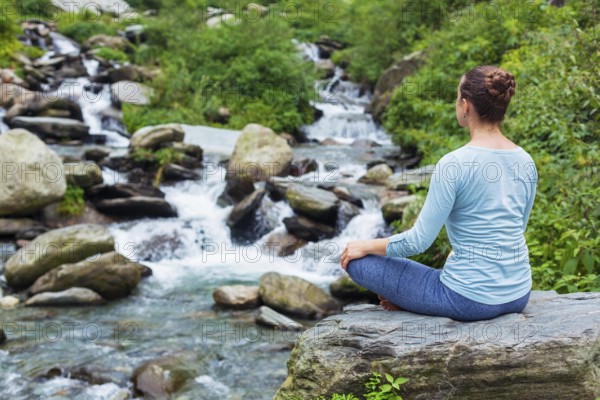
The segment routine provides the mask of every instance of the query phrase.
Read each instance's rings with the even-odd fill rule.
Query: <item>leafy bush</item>
[[[16,0],[16,6],[22,20],[31,19],[46,20],[51,19],[57,9],[54,5],[51,0]]]
[[[125,62],[129,61],[129,56],[124,52],[117,49],[106,47],[99,47],[94,50],[96,55],[104,59],[119,62]]]
[[[130,18],[115,19],[110,15],[106,14],[98,15],[90,9],[86,9],[81,12],[75,13],[61,12],[56,14],[55,18],[58,29],[61,33],[81,43],[86,40],[95,35],[101,34],[112,35],[116,35],[119,29],[123,29],[127,25],[138,22]]]
[[[428,33],[413,49],[424,49],[428,57],[427,64],[412,76],[407,78],[395,92],[384,118],[385,125],[400,146],[417,147],[424,155],[423,164],[431,164],[468,141],[468,133],[459,129],[455,119],[454,104],[458,82],[465,71],[479,64],[497,64],[514,73],[517,83],[517,91],[502,129],[504,134],[532,154],[539,174],[538,191],[525,236],[529,247],[534,289],[554,289],[560,293],[579,291],[600,290],[600,241],[598,233],[600,187],[598,178],[600,103],[600,72],[595,61],[600,56],[594,26],[584,1],[572,1],[562,8],[551,7],[544,1],[528,2],[524,10],[522,2],[503,0],[493,3],[512,16],[499,20],[485,17],[486,2],[475,6],[474,18],[458,18],[444,25],[439,31]],[[435,260],[424,256],[427,261],[435,264]]]
[[[12,58],[15,52],[22,47],[16,39],[17,32],[19,32],[17,22],[17,13],[11,12],[7,12],[0,19],[0,42],[3,44],[0,47],[0,68],[11,67],[16,63]],[[9,7],[14,3],[9,2],[2,5],[7,10],[15,10]]]
[[[362,396],[367,400],[400,400],[404,399],[399,395],[400,386],[408,381],[410,379],[401,377],[395,378],[389,374],[385,373],[386,382],[382,384],[381,381],[382,375],[373,370],[372,376],[365,385],[368,390],[368,392]],[[351,394],[333,394],[331,398],[327,399],[323,396],[322,396],[315,400],[358,400],[358,398]]]
[[[82,214],[85,209],[84,190],[78,186],[68,185],[65,194],[63,198],[59,204],[57,209],[59,214],[72,217],[78,216]]]

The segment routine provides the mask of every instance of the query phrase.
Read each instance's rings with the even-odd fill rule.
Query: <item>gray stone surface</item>
[[[600,293],[575,293],[560,295],[553,291],[532,291],[529,302],[523,312],[507,314],[489,320],[462,322],[442,317],[434,317],[403,311],[387,311],[376,305],[347,306],[342,314],[330,316],[302,334],[291,354],[288,364],[289,375],[273,399],[312,399],[322,395],[328,396],[334,393],[351,393],[360,397],[373,370],[411,379],[403,387],[402,395],[413,400],[458,399],[593,399],[600,395]]]
[[[90,289],[77,287],[73,287],[66,290],[58,292],[45,292],[37,294],[30,298],[25,303],[26,306],[66,306],[89,305],[93,305],[103,303],[104,299],[98,294]]]

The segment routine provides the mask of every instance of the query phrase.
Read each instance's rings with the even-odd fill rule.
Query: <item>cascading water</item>
[[[150,267],[154,274],[144,279],[131,296],[99,307],[45,308],[19,308],[3,311],[4,331],[11,332],[7,322],[13,323],[11,337],[0,352],[0,397],[15,399],[46,398],[111,399],[128,398],[132,392],[130,379],[135,368],[145,361],[183,352],[197,356],[189,368],[194,375],[177,395],[195,399],[270,399],[287,375],[286,362],[298,334],[256,327],[251,312],[216,310],[211,293],[218,286],[229,284],[256,284],[263,273],[273,271],[300,276],[324,288],[343,272],[337,259],[348,241],[375,237],[385,227],[378,201],[367,196],[363,199],[364,207],[336,237],[307,245],[289,257],[276,257],[263,246],[268,234],[251,245],[233,244],[225,221],[232,207],[220,208],[216,199],[225,187],[224,172],[218,161],[231,154],[238,132],[220,131],[213,128],[185,126],[186,140],[204,146],[205,163],[200,180],[161,186],[167,200],[177,208],[179,216],[175,218],[146,219],[110,224],[109,229],[115,239],[117,251]],[[330,137],[345,143],[358,138],[368,138],[386,144],[389,139],[364,113],[365,96],[359,98],[357,85],[338,79],[338,83],[329,87],[327,94],[336,86],[346,100],[338,104],[326,102],[315,104],[325,112],[320,121],[304,128],[311,138]],[[366,170],[363,157],[365,149],[348,146],[320,146],[313,143],[294,148],[294,154],[316,159],[320,165],[317,171],[289,180],[354,184]],[[97,115],[111,104],[104,93],[96,102],[86,102],[83,89],[90,80],[79,78],[70,82],[82,90],[71,91],[82,107],[85,121],[93,132],[104,133]],[[285,231],[282,219],[294,213],[286,202],[269,203],[268,216],[276,227],[271,233]],[[105,183],[124,182],[126,177],[113,171],[104,169]],[[58,152],[73,154],[74,147],[53,146]],[[108,141],[112,148],[126,146],[127,138],[122,141]],[[93,72],[98,66],[86,61],[87,72]],[[384,153],[389,145],[373,149]],[[303,321],[309,327],[313,322]]]

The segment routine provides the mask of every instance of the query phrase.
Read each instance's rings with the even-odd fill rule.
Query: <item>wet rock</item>
[[[141,106],[150,104],[150,97],[152,96],[153,92],[152,88],[138,82],[125,80],[123,81],[118,81],[110,86],[111,98],[112,102],[116,105],[126,104],[139,105]]]
[[[266,233],[258,231],[257,227],[254,223],[257,217],[256,212],[262,201],[266,193],[266,189],[259,189],[247,196],[233,208],[226,222],[227,226],[230,227],[234,236],[240,238],[245,238],[251,240],[256,239]]]
[[[255,181],[264,181],[273,176],[280,176],[286,173],[293,158],[291,147],[287,144],[286,140],[278,136],[269,128],[256,124],[249,124],[242,131],[236,142],[233,152],[229,160],[227,168],[227,177],[236,176],[247,176]]]
[[[265,187],[269,192],[270,197],[275,201],[279,201],[284,199],[287,188],[293,181],[283,177],[270,177],[266,182]]]
[[[382,205],[382,213],[384,219],[388,224],[395,220],[401,220],[404,211],[407,206],[418,198],[416,195],[407,195],[409,196],[404,196],[393,199],[387,202]]]
[[[54,230],[39,236],[20,249],[5,263],[5,276],[8,284],[15,288],[24,288],[29,286],[38,278],[49,271],[63,264],[77,262],[95,254],[106,252],[114,249],[114,241],[105,226],[82,224]]]
[[[17,129],[0,134],[0,148],[2,149],[3,181],[0,187],[0,216],[16,216],[32,214],[46,205],[58,200],[64,196],[66,189],[66,182],[63,171],[63,166],[61,158],[37,137],[28,131],[21,129]]]
[[[0,330],[0,344],[4,343],[6,340],[6,336],[5,332],[1,329]]]
[[[29,293],[33,295],[44,292],[57,292],[76,287],[91,289],[107,300],[112,300],[128,296],[140,281],[142,269],[138,263],[133,262],[121,254],[113,251],[72,264],[64,264],[39,277],[29,289]]]
[[[172,149],[179,153],[192,158],[199,161],[203,160],[203,149],[197,145],[179,142],[163,142],[160,147],[167,147]]]
[[[261,302],[258,290],[258,286],[234,285],[229,285],[216,288],[213,292],[213,298],[216,304],[223,307],[228,308],[242,309],[243,308],[255,308],[259,306]]]
[[[138,24],[130,25],[126,27],[124,32],[125,36],[130,42],[139,44],[146,40],[145,29],[144,25]]]
[[[319,59],[315,64],[316,68],[321,72],[324,78],[330,78],[334,76],[335,66],[331,59]]]
[[[330,146],[342,145],[341,144],[341,143],[331,138],[326,138],[320,142],[321,145]]]
[[[148,126],[140,129],[135,132],[131,138],[131,147],[136,148],[144,148],[154,150],[160,148],[161,144],[165,142],[182,142],[186,134],[180,124],[164,124],[164,125]]]
[[[360,214],[360,209],[356,206],[350,203],[345,201],[341,201],[339,209],[338,208],[337,227],[338,231],[342,231],[348,224],[353,218]]]
[[[152,399],[156,400],[169,398],[184,386],[186,382],[194,378],[195,374],[193,369],[186,365],[186,361],[177,355],[173,355],[146,362],[139,367],[134,371],[132,379],[136,394],[142,396],[146,399]]]
[[[332,188],[332,192],[340,199],[348,202],[358,207],[363,208],[363,202],[361,198],[354,196],[351,192],[347,187],[341,186],[336,186]]]
[[[96,163],[88,161],[86,162],[81,161],[81,162],[64,163],[64,169],[68,185],[69,184],[85,188],[100,184],[103,182],[102,170]]]
[[[104,299],[98,294],[90,289],[77,287],[73,287],[64,291],[54,292],[44,292],[37,294],[30,298],[25,303],[26,306],[71,306],[96,305],[104,302]]]
[[[299,249],[306,245],[307,241],[299,238],[286,232],[277,232],[279,233],[274,233],[268,237],[263,246],[268,253],[266,254],[274,254],[280,257],[285,257],[294,254]]]
[[[61,212],[60,203],[53,203],[43,208],[40,213],[40,221],[49,228],[54,229],[75,225],[84,224],[96,224],[100,225],[107,224],[114,222],[112,218],[97,211],[90,203],[86,202],[86,203],[81,214],[77,215],[68,215]]]
[[[381,147],[381,145],[375,141],[368,139],[355,139],[351,145],[352,147],[361,148],[366,148]]]
[[[175,181],[192,180],[196,180],[200,179],[200,175],[196,172],[173,163],[168,163],[163,169],[163,179],[166,181]]]
[[[12,128],[21,128],[36,134],[44,139],[71,140],[86,140],[89,136],[89,127],[82,122],[74,119],[49,117],[27,117],[19,116],[9,120],[8,125]]]
[[[0,299],[0,308],[7,309],[13,308],[17,306],[18,305],[20,301],[18,297],[12,296],[5,296],[1,298]]]
[[[381,185],[386,183],[386,181],[393,173],[392,169],[386,164],[379,164],[367,170],[369,171],[357,181],[361,183],[372,184],[376,184]]]
[[[47,231],[46,227],[33,219],[25,218],[0,218],[0,238],[4,237],[9,238],[27,239],[28,240],[33,238]]]
[[[58,98],[47,96],[34,96],[26,97],[23,101],[15,104],[7,110],[5,117],[6,121],[18,116],[37,117],[55,117],[71,119],[83,121],[82,111],[79,105],[73,101],[66,99]]]
[[[98,34],[100,35],[95,35],[83,42],[81,49],[82,51],[86,51],[95,47],[106,47],[118,50],[124,51],[131,48],[131,43],[125,38],[121,36],[113,36],[102,34]]]
[[[260,306],[258,314],[256,317],[256,322],[276,329],[283,330],[287,330],[298,331],[303,329],[302,325],[290,318],[284,315],[277,312],[269,307],[265,306]]]
[[[247,196],[254,192],[255,188],[252,180],[242,177],[233,176],[229,178],[226,182],[225,188],[223,192],[219,197],[217,203],[222,207],[233,205],[238,203]]]
[[[104,199],[125,198],[140,196],[147,197],[165,198],[165,193],[153,186],[133,183],[117,183],[113,185],[102,184],[93,186],[87,190],[87,194],[92,198],[96,200]]]
[[[527,305],[522,313],[510,313],[489,320],[466,322],[403,311],[388,312],[378,305],[359,305],[346,307],[343,313],[325,319],[303,333],[297,341],[288,362],[289,375],[275,396],[275,400],[291,398],[312,399],[322,396],[330,397],[334,393],[351,393],[361,397],[366,391],[364,384],[371,377],[374,361],[378,372],[390,372],[410,379],[402,388],[402,396],[411,399],[438,399],[453,398],[466,400],[512,398],[561,399],[592,399],[598,396],[597,364],[600,341],[600,293],[573,293],[560,295],[553,291],[532,291]]]
[[[97,148],[95,148],[87,149],[84,153],[84,158],[87,160],[95,162],[99,162],[105,158],[111,153],[109,152],[111,151],[95,147]]]
[[[97,210],[103,213],[124,218],[161,217],[167,218],[177,216],[177,211],[172,205],[162,198],[142,196],[132,196],[134,197],[106,199],[102,200],[95,203]]]
[[[434,165],[429,165],[418,168],[406,170],[392,175],[388,177],[385,183],[386,187],[392,190],[407,190],[411,185],[415,185],[418,188],[422,188],[428,179],[430,179],[436,166]]]
[[[301,239],[308,241],[313,241],[315,242],[327,238],[335,237],[336,231],[334,227],[317,222],[302,216],[284,217],[283,222],[288,232]]]
[[[324,223],[335,223],[339,206],[339,198],[329,191],[296,183],[292,183],[288,187],[285,194],[287,200],[290,206],[296,213]]]
[[[297,276],[285,275],[275,272],[270,272],[261,276],[259,286],[259,293],[264,304],[282,313],[307,318],[320,318],[326,315],[334,314],[340,311],[340,307],[339,303],[323,290],[314,284]]]
[[[291,164],[289,168],[288,175],[298,177],[317,170],[318,168],[318,164],[316,160],[305,157],[294,157]]]

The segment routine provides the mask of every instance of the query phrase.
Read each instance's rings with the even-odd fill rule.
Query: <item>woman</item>
[[[471,140],[466,144],[442,157],[435,166],[426,200],[414,226],[410,230],[382,239],[353,241],[348,244],[341,257],[341,265],[356,283],[378,294],[382,305],[386,310],[404,310],[421,314],[440,316],[466,321],[490,319],[503,314],[521,312],[528,302],[532,283],[527,247],[524,234],[536,193],[537,171],[533,160],[527,152],[504,136],[498,127],[503,119],[516,86],[513,75],[499,68],[485,65],[477,67],[464,74],[459,83],[456,104],[456,115],[459,125],[469,129]],[[445,223],[452,249],[442,270],[432,268],[404,257],[422,253],[430,247]]]

